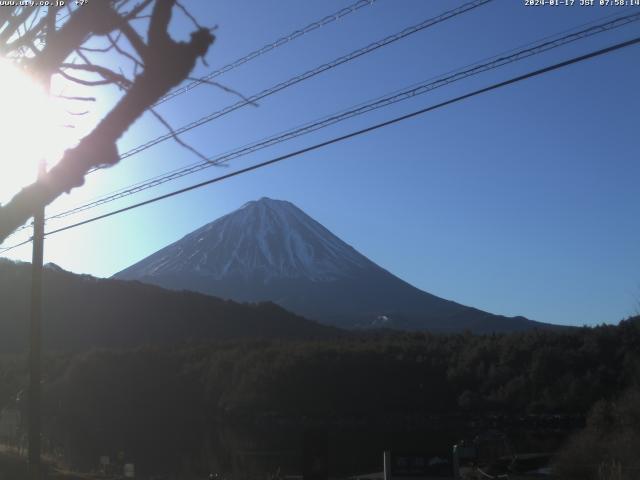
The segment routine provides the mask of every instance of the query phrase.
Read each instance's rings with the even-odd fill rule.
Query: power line
[[[55,215],[49,218],[62,218],[74,213],[98,206],[181,177],[253,152],[258,150],[324,127],[352,117],[426,92],[472,75],[486,71],[560,46],[585,37],[627,24],[640,19],[640,13],[625,17],[572,34],[556,40],[521,51],[507,57],[494,57],[492,61],[457,73],[427,84],[421,84],[403,92],[393,94],[392,97],[382,98],[368,104],[360,104],[355,108],[320,120],[242,147],[227,153],[211,158],[206,162],[201,162],[169,172],[115,191],[86,204]]]
[[[142,144],[120,155],[120,160],[130,157],[169,139],[203,125],[245,106],[255,104],[256,102],[310,78],[332,69],[423,30],[486,4],[494,0],[475,0],[426,20],[366,46],[287,80],[203,117],[163,135]],[[89,172],[99,170],[97,166]]]
[[[478,62],[421,83],[404,90],[398,91],[370,102],[361,104],[344,111],[272,136],[211,158],[205,162],[199,162],[123,188],[87,203],[51,216],[47,219],[58,219],[79,213],[186,176],[271,146],[318,130],[334,124],[425,93],[457,81],[512,63],[609,30],[640,20],[640,12],[599,24],[552,40],[547,37],[509,55],[503,54],[494,57],[483,63]]]
[[[336,21],[363,8],[374,4],[377,0],[357,0],[357,1],[341,9],[307,25],[281,37],[217,69],[199,78],[192,81],[186,85],[178,88],[159,99],[153,106],[159,105],[181,95],[189,92],[201,85],[205,84],[210,80],[217,77],[275,49],[291,42],[300,37],[313,31]],[[56,20],[61,22],[71,15],[71,13],[67,13]]]
[[[373,5],[377,0],[359,0],[350,5],[309,24],[257,49],[246,55],[206,75],[201,77],[178,89],[169,93],[163,97],[152,106],[156,106],[182,94],[188,92],[212,79],[240,66],[266,53],[292,41],[321,27],[325,26],[359,10],[364,7]],[[138,152],[129,151],[124,153],[120,158],[125,158]],[[57,19],[61,21],[72,15],[70,12]],[[16,232],[23,230],[30,226],[26,225],[17,229]],[[90,173],[100,169],[94,168]]]
[[[303,154],[398,123],[403,121],[488,92],[534,77],[538,76],[593,58],[607,54],[640,43],[640,36],[636,38],[607,47],[548,66],[474,91],[434,105],[352,132],[272,159],[243,169],[202,182],[123,208],[79,222],[47,232],[46,236],[58,233],[150,204],[215,183],[255,170],[278,163],[290,158],[299,156]]]
[[[372,5],[376,0],[359,0],[354,3],[338,11],[326,16],[319,20],[313,22],[255,50],[244,56],[177,89],[167,94],[155,103],[156,106],[188,92],[212,79],[217,77],[250,61],[317,29],[357,11],[364,7]]]
[[[290,33],[249,53],[218,69],[191,82],[184,86],[169,93],[156,102],[153,106],[158,105],[190,91],[200,85],[205,84],[210,80],[219,76],[292,41],[321,27],[325,26],[338,20],[363,8],[374,4],[377,0],[357,0],[357,1],[341,9]],[[72,12],[68,12],[56,19],[59,27],[62,22],[72,15]],[[16,232],[29,228],[30,225],[25,225],[16,230]],[[127,151],[122,158],[129,156]]]
[[[30,238],[26,240],[17,244],[15,244],[9,247],[3,248],[0,250],[0,254],[3,254],[19,247],[27,244],[32,242],[32,238]]]

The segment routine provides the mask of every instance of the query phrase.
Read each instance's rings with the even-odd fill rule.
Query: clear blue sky
[[[563,324],[614,323],[640,309],[640,220],[639,179],[640,46],[622,51],[493,92],[302,157],[49,238],[46,244],[46,259],[72,271],[107,277],[198,227],[262,195],[291,201],[381,266],[425,291],[492,312]],[[619,11],[620,7],[525,7],[520,0],[496,0],[486,6],[407,38],[264,100],[257,108],[246,108],[186,134],[184,138],[205,153],[213,155],[527,43]],[[219,78],[221,82],[249,95],[464,2],[440,0],[378,0],[374,5],[309,34]],[[207,59],[211,68],[218,67],[284,34],[351,3],[347,0],[203,2],[189,1],[202,24],[218,24],[217,39]],[[216,168],[94,211],[91,215],[218,175],[398,114],[420,108],[491,83],[640,33],[640,22],[438,90],[398,105],[232,162],[228,168]],[[175,144],[168,142],[128,159],[109,171],[93,175],[85,187],[58,201],[49,211],[59,210],[128,184],[198,160]],[[177,127],[237,100],[213,87],[202,87],[160,107],[166,118]],[[121,152],[164,132],[150,116],[139,122],[120,143]],[[174,32],[179,36],[192,27],[177,17]],[[17,250],[12,258],[29,259],[29,247]],[[198,74],[209,70],[201,65]]]

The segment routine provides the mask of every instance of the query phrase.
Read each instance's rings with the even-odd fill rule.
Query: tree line
[[[50,354],[45,367],[45,430],[53,449],[67,447],[81,458],[96,458],[99,452],[122,449],[144,458],[146,448],[171,451],[178,444],[188,450],[210,422],[329,421],[360,419],[392,422],[432,415],[539,414],[585,415],[600,402],[611,402],[640,385],[640,316],[613,325],[555,331],[537,330],[513,334],[491,335],[375,332],[322,341],[245,340],[119,350],[95,350],[79,354]],[[23,360],[18,357],[4,357],[0,362],[0,406],[13,405],[27,378]]]

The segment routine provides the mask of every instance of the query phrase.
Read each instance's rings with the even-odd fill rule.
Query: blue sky
[[[477,97],[402,123],[274,166],[48,238],[45,259],[73,271],[107,277],[202,225],[262,195],[290,200],[379,265],[427,292],[492,312],[563,324],[614,323],[640,309],[640,203],[636,192],[640,173],[638,138],[640,102],[640,47],[633,47]],[[521,1],[498,0],[426,30],[267,98],[256,108],[251,106],[185,134],[183,138],[206,154],[213,155],[573,27],[624,10],[618,7],[525,7]],[[249,95],[465,2],[438,0],[378,0],[375,4],[302,37],[218,78],[221,82]],[[226,168],[214,168],[70,219],[69,223],[239,168],[338,135],[639,34],[640,22],[448,86],[411,100],[234,161]],[[189,4],[202,24],[217,25],[217,39],[198,75],[223,65],[279,37],[352,3],[348,1],[264,1],[210,2],[191,0]],[[199,160],[173,142],[165,142],[89,178],[87,185],[51,205],[50,212],[74,206],[92,197]],[[206,85],[161,106],[159,110],[176,127],[237,101],[227,93]],[[136,124],[121,141],[120,152],[165,132],[150,115]],[[173,32],[180,38],[192,27],[176,15]],[[11,258],[29,259],[27,247],[11,252]],[[108,105],[116,96],[105,91],[103,102]]]

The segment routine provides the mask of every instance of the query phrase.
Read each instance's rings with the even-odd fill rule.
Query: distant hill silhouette
[[[323,323],[349,329],[384,328],[407,330],[429,330],[435,332],[459,332],[467,330],[477,333],[524,331],[537,327],[549,328],[553,326],[518,317],[508,317],[496,315],[441,298],[414,287],[368,259],[290,202],[263,198],[248,204],[202,227],[115,275],[118,279],[133,279],[169,288],[191,290],[240,301],[272,301],[293,312]]]
[[[272,303],[252,304],[241,304],[191,292],[166,290],[159,287],[140,283],[96,278],[67,272],[50,263],[44,270],[44,314],[43,323],[45,348],[49,350],[78,351],[93,348],[123,348],[151,344],[172,344],[188,341],[232,340],[241,339],[326,339],[339,335],[339,330],[320,325],[293,314]],[[29,319],[29,304],[31,265],[0,259],[0,352],[17,352],[26,350]]]

